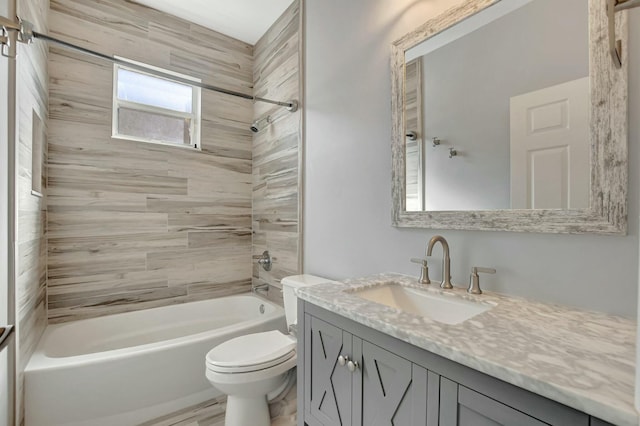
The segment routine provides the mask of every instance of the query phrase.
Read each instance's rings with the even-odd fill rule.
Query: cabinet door
[[[304,350],[305,364],[309,376],[305,377],[305,409],[309,425],[336,426],[351,426],[352,400],[352,375],[346,368],[338,365],[338,356],[343,355],[350,355],[352,351],[352,336],[341,329],[307,314],[305,318],[305,346]]]
[[[440,426],[542,426],[547,424],[499,402],[451,381],[441,377]]]
[[[428,403],[427,405],[428,372],[423,368],[413,364],[407,360],[368,342],[362,341],[361,386],[354,389],[354,400],[356,409],[360,398],[361,411],[354,413],[355,424],[365,426],[389,426],[393,425],[412,426],[427,426]]]

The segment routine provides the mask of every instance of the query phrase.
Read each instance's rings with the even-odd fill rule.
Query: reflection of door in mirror
[[[589,90],[589,78],[585,77],[577,80],[528,93],[511,98],[511,207],[515,209],[580,209],[589,207],[590,169],[589,119],[590,115]]]
[[[424,141],[422,137],[422,68],[420,59],[416,59],[406,64],[405,69],[405,117],[406,135],[405,158],[406,170],[405,175],[406,181],[405,185],[406,191],[406,211],[424,211],[423,182],[424,178],[423,165]]]

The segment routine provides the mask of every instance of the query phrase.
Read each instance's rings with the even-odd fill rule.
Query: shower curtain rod
[[[48,43],[57,45],[90,56],[117,64],[126,66],[143,72],[174,81],[216,92],[259,102],[267,103],[285,107],[288,111],[293,112],[297,111],[299,105],[296,100],[291,100],[284,102],[259,97],[191,80],[145,67],[136,63],[88,49],[33,30],[33,26],[30,22],[22,20],[16,23],[0,16],[0,27],[6,30],[19,30],[19,41],[29,44],[34,39],[39,39]]]

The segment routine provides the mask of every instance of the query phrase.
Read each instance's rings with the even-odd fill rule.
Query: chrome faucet
[[[266,271],[271,271],[272,267],[273,261],[268,251],[264,251],[262,255],[256,255],[252,256],[254,260],[255,260],[259,261],[257,263],[262,266],[262,268]]]
[[[440,242],[443,248],[443,277],[441,282],[440,287],[444,289],[452,289],[453,287],[451,282],[450,267],[450,263],[449,246],[445,238],[441,236],[437,235],[437,236],[432,237],[428,244],[426,254],[427,257],[431,256],[433,248],[436,243]]]
[[[469,285],[467,292],[471,294],[475,294],[478,295],[483,293],[480,287],[479,276],[478,274],[481,273],[495,274],[497,269],[491,268],[477,267],[473,267],[471,270]]]

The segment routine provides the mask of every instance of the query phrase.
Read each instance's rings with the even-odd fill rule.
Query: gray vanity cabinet
[[[541,426],[613,426],[581,412],[449,360],[309,303],[299,299],[298,312],[298,357],[305,362],[298,370],[298,426]]]
[[[304,389],[305,423],[309,426],[386,426],[391,424],[409,426],[437,425],[437,388],[433,393],[433,405],[436,411],[431,416],[433,423],[427,423],[428,409],[427,398],[429,379],[427,370],[374,344],[363,340],[340,328],[311,315],[306,315],[304,322]],[[432,375],[432,381],[437,387],[438,379]]]

